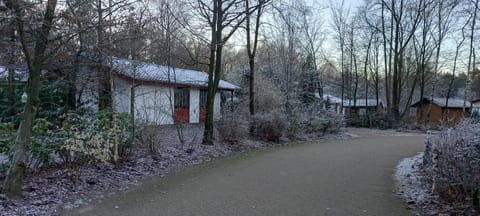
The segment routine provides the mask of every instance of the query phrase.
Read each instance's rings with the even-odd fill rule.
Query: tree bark
[[[471,100],[470,96],[471,92],[471,82],[470,84],[471,69],[475,67],[474,65],[472,68],[472,62],[474,50],[474,44],[473,46],[474,40],[474,36],[476,21],[477,17],[478,5],[479,1],[477,0],[473,3],[475,3],[474,9],[470,34],[470,40],[469,55],[467,69],[467,85],[466,83],[464,98],[463,110],[464,114],[466,110],[466,104],[467,100]]]
[[[8,113],[10,114],[12,118],[15,116],[15,102],[16,104],[15,95],[15,69],[13,68],[9,68],[8,71],[8,99],[9,109]]]
[[[206,108],[206,112],[205,125],[202,143],[206,145],[213,145],[214,117],[214,102],[222,72],[222,54],[223,46],[227,41],[245,20],[244,11],[240,12],[228,12],[240,2],[238,1],[230,1],[223,7],[224,0],[213,0],[213,9],[208,11],[212,13],[212,17],[207,18],[211,28],[211,38],[208,82]],[[231,26],[224,36],[223,33],[224,28]],[[232,23],[236,20],[235,24]],[[231,18],[232,14],[234,18]]]
[[[263,6],[268,1],[262,0],[258,2],[257,10],[257,14],[255,22],[253,46],[252,45],[250,31],[251,31],[250,24],[250,16],[251,16],[249,0],[245,0],[246,10],[246,22],[247,44],[247,52],[249,60],[250,77],[249,84],[249,107],[250,115],[254,116],[255,112],[255,89],[254,85],[255,81],[255,57],[257,48],[259,31],[260,25],[260,19],[262,12]]]
[[[9,58],[9,62],[10,66],[8,69],[8,76],[7,80],[8,84],[8,97],[9,109],[8,113],[10,114],[13,119],[15,115],[15,104],[16,102],[15,97],[16,99],[15,92],[15,70],[13,67],[14,63],[15,65],[16,52],[15,47],[12,47],[11,50]],[[15,32],[13,26],[10,33],[11,35],[11,43],[14,44],[15,42]],[[14,122],[13,120],[12,123]]]
[[[391,62],[391,48],[390,51],[390,55],[387,54],[387,40],[385,24],[385,6],[386,2],[382,1],[381,4],[382,4],[381,11],[382,17],[381,15],[382,31],[383,46],[384,62],[384,67],[385,93],[386,101],[387,113],[390,114],[391,112],[390,91],[390,84],[389,86],[390,75],[389,77],[390,71],[389,73]]]
[[[20,124],[15,141],[12,147],[12,158],[4,184],[3,192],[9,197],[18,197],[22,196],[22,187],[25,174],[27,167],[27,153],[31,140],[33,122],[37,113],[38,108],[40,101],[39,97],[40,85],[40,77],[41,67],[45,59],[44,56],[48,41],[48,36],[53,23],[54,16],[57,0],[48,0],[46,6],[46,10],[41,28],[36,33],[35,44],[33,56],[31,56],[27,43],[24,27],[24,14],[22,2],[18,1],[10,1],[15,13],[18,31],[27,64],[29,71],[29,75],[26,88],[26,92],[28,97],[21,116]]]
[[[102,0],[97,0],[97,12],[98,14],[97,33],[98,65],[97,73],[98,85],[98,109],[101,110],[112,108],[111,94],[110,83],[110,74],[109,69],[107,69],[103,66],[108,62],[105,59],[105,51],[107,51],[106,45],[107,46],[104,29],[105,23],[103,15],[104,8],[102,8]]]
[[[213,15],[211,25],[211,39],[210,50],[209,67],[209,71],[207,93],[206,110],[204,127],[204,131],[202,143],[206,145],[213,145],[213,131],[214,127],[213,123],[214,105],[214,101],[215,93],[216,89],[214,83],[214,77],[216,73],[216,62],[219,59],[216,59],[217,43],[219,42],[217,39],[217,31],[219,31],[217,24],[219,21],[219,10],[221,10],[221,6],[219,9],[219,0],[214,0]]]
[[[246,10],[246,23],[247,49],[247,53],[249,61],[249,68],[250,72],[249,81],[249,109],[250,115],[254,115],[255,111],[254,102],[254,85],[255,67],[254,54],[251,49],[251,40],[250,29],[251,31],[250,24],[250,17],[249,0],[245,0]],[[257,25],[255,29],[259,29]],[[257,35],[255,35],[255,38],[257,38]]]

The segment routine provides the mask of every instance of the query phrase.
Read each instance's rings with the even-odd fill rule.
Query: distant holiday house
[[[383,109],[384,107],[382,102],[378,100],[378,104],[376,99],[364,99],[350,100],[346,99],[342,100],[341,98],[328,94],[323,94],[323,102],[324,100],[323,107],[325,108],[329,108],[334,110],[338,113],[349,114],[355,113],[360,115],[364,115],[368,113],[372,113],[377,112]],[[320,95],[316,95],[318,99]]]
[[[331,109],[338,113],[342,112],[341,111],[341,106],[342,102],[341,98],[328,94],[323,94],[323,108],[327,109]],[[320,98],[319,94],[317,92],[315,97]]]
[[[433,100],[430,98],[424,98],[413,104],[412,107],[416,107],[416,117],[418,122],[424,122],[428,119],[428,123],[432,126],[438,126],[443,123],[456,124],[460,122],[462,118],[468,116],[470,112],[471,104],[469,101],[464,101],[463,99],[459,99],[449,98],[447,103],[447,98],[433,98]],[[427,113],[431,106],[430,114]]]
[[[480,117],[480,99],[476,99],[471,102],[472,104],[472,106],[471,115],[476,117]]]
[[[177,122],[184,123],[198,123],[205,122],[208,77],[207,73],[199,71],[169,67],[160,65],[118,58],[114,58],[111,65],[115,76],[115,104],[117,112],[122,112],[131,113],[131,108],[132,88],[134,85],[134,107],[136,118],[145,123],[156,125],[160,125],[173,124]],[[214,119],[220,118],[221,114],[221,92],[232,92],[240,87],[221,79],[215,98],[214,109]],[[110,63],[105,66],[109,68]],[[88,96],[81,96],[86,99]]]
[[[17,81],[26,82],[28,77],[28,71],[27,69],[23,69],[16,68],[14,71],[13,75],[14,75],[13,79]],[[7,80],[9,76],[9,69],[5,66],[0,65],[0,79],[1,79]]]
[[[375,99],[358,99],[356,100],[344,100],[343,103],[343,113],[346,114],[350,114],[365,115],[368,113],[374,113],[384,109],[384,107],[382,102]]]

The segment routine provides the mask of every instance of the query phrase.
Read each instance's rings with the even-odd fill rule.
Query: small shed
[[[340,113],[341,111],[341,98],[328,94],[323,94],[323,105],[322,105],[324,109],[333,109],[336,113]],[[315,96],[318,98],[320,98],[319,94],[317,92]]]
[[[480,99],[476,99],[471,102],[472,104],[472,106],[471,115],[476,117],[480,117]]]
[[[208,75],[206,72],[177,68],[142,62],[136,62],[124,59],[116,58],[113,62],[113,67],[116,77],[116,94],[117,108],[119,112],[130,112],[130,101],[132,84],[136,85],[135,88],[135,102],[136,116],[146,122],[157,124],[190,123],[201,123],[205,121],[208,79]],[[226,81],[221,80],[218,87],[218,91],[215,96],[214,113],[214,119],[220,118],[221,92],[224,91],[232,92],[239,87]]]
[[[437,126],[445,122],[452,124],[458,124],[461,120],[463,118],[469,115],[471,104],[469,101],[465,101],[462,99],[449,98],[447,103],[447,98],[433,98],[433,100],[430,98],[424,98],[411,105],[411,106],[416,108],[416,115],[417,121],[423,121],[427,120],[427,113],[431,105],[431,110],[428,121],[431,126]]]
[[[165,125],[177,123],[201,123],[205,121],[208,78],[207,72],[172,67],[150,63],[119,58],[113,58],[111,64],[105,64],[105,68],[112,66],[114,76],[115,90],[115,107],[117,112],[131,113],[132,98],[134,98],[134,110],[136,119],[143,123],[151,125]],[[214,119],[219,119],[221,116],[221,93],[227,93],[233,95],[233,91],[240,87],[224,80],[220,80],[217,91],[215,95],[214,108]],[[97,91],[96,87],[91,85],[94,83],[95,76],[93,79],[86,82],[90,85],[86,87],[85,91],[81,96],[81,100],[84,101],[85,106],[95,108],[98,101],[96,97]],[[79,79],[89,79],[86,77]]]
[[[366,112],[371,113],[376,112],[383,109],[384,107],[382,101],[378,101],[378,103],[376,99],[359,99],[355,100],[344,100],[343,103],[343,113],[346,114],[353,114],[364,115],[368,113]]]

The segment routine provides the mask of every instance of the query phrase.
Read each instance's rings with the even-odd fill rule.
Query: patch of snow
[[[8,155],[4,154],[0,154],[0,165],[7,164],[9,161]]]
[[[402,159],[396,167],[396,171],[394,177],[397,183],[397,194],[411,207],[416,211],[417,215],[449,215],[444,212],[439,210],[438,205],[439,205],[437,197],[432,194],[430,189],[423,175],[421,170],[421,166],[423,158],[423,153],[420,153],[412,157]]]
[[[417,162],[423,158],[423,153],[419,153],[418,155],[408,158],[405,158],[400,161],[396,168],[395,179],[400,182],[403,182],[410,179],[411,175],[415,172],[415,167],[417,164]]]
[[[19,68],[15,68],[15,79],[18,80],[22,81],[26,81],[28,77],[28,70]],[[6,66],[4,66],[0,65],[0,79],[6,79],[8,76],[8,71]]]

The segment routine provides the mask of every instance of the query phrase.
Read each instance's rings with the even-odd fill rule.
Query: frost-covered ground
[[[417,155],[409,158],[406,158],[400,161],[396,168],[395,178],[398,184],[398,193],[402,198],[408,204],[413,208],[417,210],[420,215],[436,215],[433,209],[427,209],[432,205],[431,201],[435,200],[430,193],[430,189],[427,189],[420,170],[420,166],[422,161],[423,153]],[[427,213],[430,211],[430,214]]]
[[[423,153],[418,154],[418,155],[408,158],[403,159],[398,165],[396,170],[395,177],[398,184],[398,195],[410,206],[417,212],[417,215],[427,215],[431,216],[444,215],[442,216],[451,215],[458,215],[453,212],[453,206],[439,199],[438,195],[434,194],[431,189],[432,186],[422,170]],[[472,215],[464,213],[459,215]]]
[[[144,143],[152,141],[155,145],[156,153],[149,152],[146,144],[138,143],[133,150],[130,157],[118,166],[110,164],[83,166],[75,173],[63,165],[35,171],[28,173],[24,186],[24,199],[11,200],[0,194],[0,215],[59,215],[59,210],[73,208],[83,205],[96,198],[107,196],[119,190],[125,190],[134,185],[138,184],[149,177],[161,177],[181,168],[201,163],[212,159],[250,150],[267,147],[274,144],[251,140],[245,140],[234,146],[218,142],[211,146],[200,145],[203,129],[198,125],[188,125],[182,130],[185,141],[183,145],[179,142],[177,131],[174,127],[163,127],[153,131],[154,136],[144,139]],[[346,137],[341,135],[329,135],[323,138]],[[0,183],[5,177],[0,175]]]

